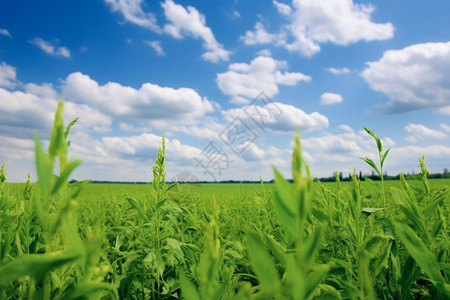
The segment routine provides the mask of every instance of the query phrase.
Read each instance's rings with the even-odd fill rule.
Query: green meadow
[[[170,184],[165,181],[165,149],[164,138],[152,169],[153,181],[149,184],[93,184],[86,181],[68,183],[70,175],[82,162],[67,160],[70,144],[68,137],[73,122],[66,127],[63,120],[63,102],[58,107],[48,150],[43,149],[40,140],[36,137],[36,163],[37,183],[12,184],[7,182],[8,166],[3,165],[0,175],[0,299],[296,299],[450,299],[449,220],[449,179],[430,180],[424,158],[420,159],[421,174],[409,181],[402,175],[398,181],[360,181],[355,174],[350,182],[314,182],[302,157],[300,138],[296,136],[292,162],[292,181],[288,181],[274,168],[274,183],[242,184]],[[363,158],[382,177],[384,163],[388,163],[388,152],[374,133],[366,129],[373,138],[380,158],[377,162]]]

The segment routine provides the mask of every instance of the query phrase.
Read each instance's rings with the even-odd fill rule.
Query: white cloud
[[[80,117],[76,124],[77,128],[89,131],[100,132],[107,132],[111,130],[112,118],[95,108],[85,104],[76,103],[69,101],[65,101],[65,118],[68,122],[78,117]]]
[[[432,138],[439,139],[443,139],[447,138],[447,134],[437,130],[431,129],[423,125],[411,123],[405,126],[406,131],[411,134],[410,136],[406,137],[407,140],[411,142],[416,142],[419,140]]]
[[[17,136],[23,136],[21,130],[25,130],[30,134],[34,128],[34,130],[46,128],[50,128],[53,113],[56,108],[56,100],[20,91],[15,91],[11,92],[7,90],[0,88],[0,105],[2,109],[0,111],[0,126],[5,126],[15,128]],[[6,128],[2,128],[0,131],[5,132]]]
[[[292,13],[292,9],[289,5],[282,3],[281,3],[277,1],[273,1],[274,6],[275,6],[279,13],[283,15],[288,16]]]
[[[284,34],[272,34],[267,32],[262,22],[256,22],[254,31],[246,31],[245,35],[240,37],[244,42],[246,45],[267,44],[272,44],[272,43],[276,44],[285,39],[285,38]]]
[[[6,36],[11,38],[12,36],[8,30],[1,28],[0,29],[0,35]]]
[[[46,135],[51,127],[54,113],[56,109],[59,99],[59,95],[50,84],[45,84],[39,85],[32,83],[25,84],[25,91],[15,91],[11,92],[4,89],[0,88],[0,104],[2,108],[0,111],[0,133],[21,137],[28,136],[32,136],[35,130]],[[101,132],[108,131],[112,122],[111,118],[105,115],[94,108],[83,104],[65,101],[65,120],[71,120],[80,117],[76,126],[85,130]]]
[[[207,51],[201,56],[206,60],[214,62],[225,61],[229,60],[230,51],[224,49],[222,44],[217,42],[212,31],[206,24],[205,16],[198,11],[195,7],[191,6],[184,7],[181,5],[175,3],[171,0],[166,0],[162,5],[166,17],[170,23],[166,24],[164,27],[164,32],[175,38],[179,39],[183,38],[183,34],[189,35],[195,38],[203,40],[203,45]]]
[[[165,53],[162,48],[161,43],[160,41],[144,41],[144,43],[145,43],[151,47],[154,50],[158,56],[165,56]]]
[[[450,104],[450,42],[444,43],[426,43],[413,45],[400,50],[390,50],[385,52],[380,60],[373,62],[367,62],[368,66],[361,74],[368,83],[371,89],[386,94],[391,100],[388,104],[383,107],[375,108],[379,111],[390,114],[402,113],[436,107],[441,107],[441,111],[444,115]]]
[[[247,161],[260,161],[265,157],[266,153],[265,151],[257,146],[252,142],[253,143],[249,143],[249,144],[245,150],[245,151],[242,152],[242,158]]]
[[[450,115],[450,106],[447,106],[443,107],[439,109],[439,113],[443,114],[444,115]]]
[[[247,44],[254,44],[275,43],[275,45],[280,45],[291,51],[300,53],[302,55],[310,57],[320,51],[320,44],[328,43],[332,43],[345,46],[363,40],[368,41],[389,39],[393,37],[394,28],[391,23],[376,23],[372,22],[371,18],[374,8],[371,4],[357,4],[350,0],[317,1],[315,0],[293,0],[292,6],[275,1],[273,2],[278,11],[287,18],[289,23],[284,26],[280,33],[274,34],[268,33],[262,25],[257,23],[254,32],[246,32],[244,39]]]
[[[202,119],[202,123],[197,126],[187,126],[182,128],[181,131],[188,135],[200,140],[205,141],[220,141],[219,135],[224,129],[224,125],[217,122],[210,117],[205,117]]]
[[[229,65],[228,72],[217,74],[216,81],[221,91],[225,94],[241,100],[245,97],[252,99],[263,91],[268,97],[272,97],[278,93],[278,85],[284,85],[293,86],[302,81],[310,81],[311,77],[298,72],[291,73],[287,72],[282,73],[280,70],[287,68],[287,62],[275,60],[272,57],[260,56],[252,60],[251,64],[243,63],[234,63]]]
[[[431,145],[422,147],[418,146],[409,146],[394,148],[390,152],[386,161],[387,164],[398,173],[399,172],[410,173],[411,171],[420,172],[419,159],[425,154],[425,162],[431,173],[436,172],[442,172],[444,168],[449,165],[450,157],[450,148],[443,145]]]
[[[440,124],[440,127],[446,132],[450,132],[450,126],[449,125],[442,123],[444,124]]]
[[[303,140],[303,144],[306,149],[313,149],[316,151],[326,152],[330,154],[355,153],[361,152],[361,148],[358,144],[357,140],[347,140],[343,138],[343,136],[350,135],[355,135],[353,134],[347,133],[345,134],[337,135],[333,135],[311,138],[307,138]],[[345,161],[348,159],[344,157],[340,159]]]
[[[344,67],[345,68],[337,68],[332,67],[324,69],[330,72],[335,75],[347,74],[351,72],[350,71],[349,69]]]
[[[156,16],[152,13],[148,13],[144,12],[141,6],[142,4],[142,0],[106,0],[104,1],[110,5],[113,12],[120,12],[123,16],[125,20],[131,23],[139,26],[145,28],[149,29],[157,33],[161,33],[161,30],[157,24]]]
[[[160,127],[195,124],[201,116],[213,110],[213,104],[205,98],[203,100],[193,89],[187,88],[180,88],[176,89],[169,87],[161,87],[157,85],[149,83],[144,83],[138,90],[131,87],[123,86],[119,83],[111,82],[101,85],[87,75],[77,72],[69,75],[64,82],[63,87],[64,95],[70,100],[84,103],[93,107],[117,120],[134,120]]]
[[[327,117],[317,112],[314,112],[309,114],[294,106],[277,102],[270,102],[263,105],[249,105],[244,108],[230,109],[222,112],[224,119],[230,122],[239,117],[251,130],[269,129],[276,132],[292,132],[299,128],[301,132],[308,132],[327,128],[329,124]]]
[[[161,136],[149,133],[143,133],[137,136],[121,137],[102,137],[102,142],[106,151],[109,151],[122,158],[127,158],[150,160],[156,157],[158,150],[161,145]],[[191,159],[198,156],[201,151],[200,149],[190,146],[182,144],[178,139],[168,139],[166,136],[166,160],[177,161]]]
[[[0,87],[10,88],[14,88],[17,84],[16,75],[16,68],[7,64],[3,61],[0,65]]]
[[[120,122],[119,125],[119,129],[125,131],[134,131],[137,129],[131,124],[129,124],[124,122]]]
[[[307,137],[302,139],[302,148],[311,156],[307,160],[309,163],[314,176],[323,177],[332,176],[333,171],[343,172],[346,177],[349,173],[353,173],[353,166],[357,171],[362,170],[364,174],[372,173],[371,168],[359,158],[362,157],[368,157],[378,163],[375,140],[363,130],[355,131],[350,126],[342,124],[333,132],[325,132],[319,135],[312,137]],[[380,137],[385,149],[393,147],[395,143],[390,137]],[[386,161],[385,169],[391,175],[394,168],[390,167],[392,159],[389,155]],[[331,165],[336,170],[330,169]]]
[[[53,45],[49,42],[44,40],[44,39],[37,37],[33,38],[35,39],[29,41],[30,44],[35,45],[45,52],[46,53],[52,56],[59,57],[69,58],[71,57],[70,50],[66,47],[57,47]]]
[[[257,55],[260,56],[268,56],[268,57],[272,56],[272,53],[270,49],[263,49],[259,51],[258,51]]]
[[[341,95],[340,94],[332,93],[325,93],[321,95],[321,102],[319,102],[323,105],[329,105],[341,103],[343,102],[343,99]]]

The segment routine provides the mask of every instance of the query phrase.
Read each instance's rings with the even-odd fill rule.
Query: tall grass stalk
[[[381,186],[383,202],[384,213],[386,214],[386,198],[385,187],[383,171],[384,162],[390,150],[391,149],[387,149],[383,154],[383,146],[381,141],[379,137],[371,130],[365,127],[364,126],[365,131],[371,136],[375,139],[377,145],[379,161],[380,163],[380,168],[379,170],[377,166],[373,161],[373,160],[367,157],[361,158],[363,157],[360,158],[373,168],[380,177],[381,181]]]

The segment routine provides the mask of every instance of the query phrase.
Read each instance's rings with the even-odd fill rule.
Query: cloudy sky
[[[289,175],[293,136],[297,127],[301,132],[304,154],[315,177],[330,176],[336,169],[346,175],[355,167],[358,171],[371,172],[358,157],[365,156],[376,158],[376,144],[363,130],[364,125],[377,133],[391,152],[385,163],[388,174],[418,172],[418,158],[423,155],[431,172],[440,172],[450,164],[450,1],[409,1],[295,0],[263,1],[259,0],[207,1],[92,0],[36,1],[2,1],[0,12],[0,163],[5,162],[9,181],[25,181],[28,171],[35,180],[33,137],[35,133],[47,144],[53,116],[58,100],[64,97],[66,122],[80,116],[70,135],[72,157],[82,159],[84,164],[73,174],[76,179],[147,181],[152,179],[150,170],[161,142],[161,131],[166,135],[167,179],[184,172],[191,173],[203,180],[244,180],[271,179],[273,164]]]

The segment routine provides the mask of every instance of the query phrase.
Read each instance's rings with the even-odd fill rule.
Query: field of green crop
[[[71,173],[82,162],[67,160],[69,130],[74,121],[66,129],[63,120],[63,105],[61,101],[56,116],[48,151],[43,150],[40,140],[36,137],[36,163],[37,183],[15,184],[7,183],[7,166],[3,166],[0,175],[0,299],[277,299],[450,299],[449,208],[448,180],[429,180],[424,159],[419,160],[422,172],[417,180],[383,181],[359,181],[355,175],[352,182],[319,183],[313,181],[301,156],[300,139],[296,137],[292,161],[292,182],[287,181],[274,167],[274,184],[168,184],[165,180],[164,138],[153,168],[153,183],[145,185],[67,183]],[[383,165],[388,154],[375,134],[366,130],[374,137],[380,158],[378,163],[364,159],[378,174],[383,175]]]

